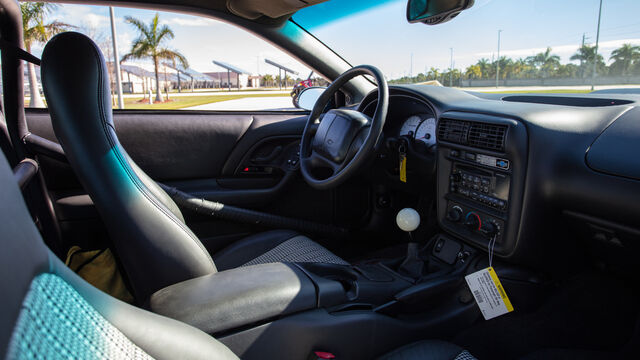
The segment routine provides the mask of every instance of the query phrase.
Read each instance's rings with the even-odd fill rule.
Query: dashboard
[[[595,256],[611,255],[611,262],[619,265],[630,261],[630,250],[640,250],[640,173],[640,159],[630,155],[640,150],[640,96],[629,94],[560,95],[556,96],[477,94],[444,87],[412,85],[390,86],[389,110],[384,129],[387,145],[404,141],[413,148],[417,161],[407,155],[415,166],[436,169],[432,171],[416,171],[402,186],[419,186],[435,182],[436,192],[420,196],[434,196],[437,204],[437,222],[442,231],[480,249],[485,249],[494,240],[494,254],[502,259],[536,267],[542,263],[568,267],[567,255],[579,248],[583,251],[594,249]],[[359,110],[372,117],[377,94],[373,91],[359,104]]]

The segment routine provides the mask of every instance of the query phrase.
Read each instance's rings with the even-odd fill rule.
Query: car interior
[[[3,96],[0,125],[0,225],[1,309],[0,351],[9,359],[45,358],[272,359],[635,359],[640,349],[638,262],[634,253],[640,249],[640,94],[608,91],[581,94],[486,94],[439,86],[389,84],[380,69],[370,65],[352,66],[290,18],[297,11],[323,1],[271,0],[169,0],[85,1],[81,3],[169,10],[221,19],[271,42],[330,81],[308,110],[231,111],[113,110],[106,57],[91,38],[72,30],[51,37],[39,58],[25,52],[19,2],[0,0],[0,46]],[[431,1],[408,1],[408,20],[433,25],[449,21],[474,4],[473,0],[443,1],[435,15],[418,7]],[[73,247],[110,253],[116,278],[105,272],[87,278],[88,261],[74,268],[67,257]],[[25,108],[23,75],[27,61],[38,64],[47,108]]]

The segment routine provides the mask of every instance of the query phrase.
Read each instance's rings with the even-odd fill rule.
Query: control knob
[[[473,212],[469,212],[466,216],[464,225],[468,227],[469,229],[473,231],[480,230],[481,228],[482,223],[480,217],[477,213]]]
[[[498,230],[498,226],[492,221],[487,221],[481,225],[480,231],[484,234],[489,237],[493,237],[497,232]]]
[[[462,209],[458,206],[454,206],[448,211],[447,215],[447,219],[453,222],[458,222],[461,220],[463,213]]]

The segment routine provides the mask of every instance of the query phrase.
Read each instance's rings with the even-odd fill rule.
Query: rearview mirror
[[[473,6],[475,0],[409,0],[407,6],[407,20],[411,23],[421,22],[431,26],[449,21],[455,17],[461,12]]]

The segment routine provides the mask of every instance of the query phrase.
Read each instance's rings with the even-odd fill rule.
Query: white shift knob
[[[411,208],[404,208],[397,213],[396,220],[397,225],[400,229],[406,232],[411,232],[418,228],[420,224],[420,215],[415,209]]]

